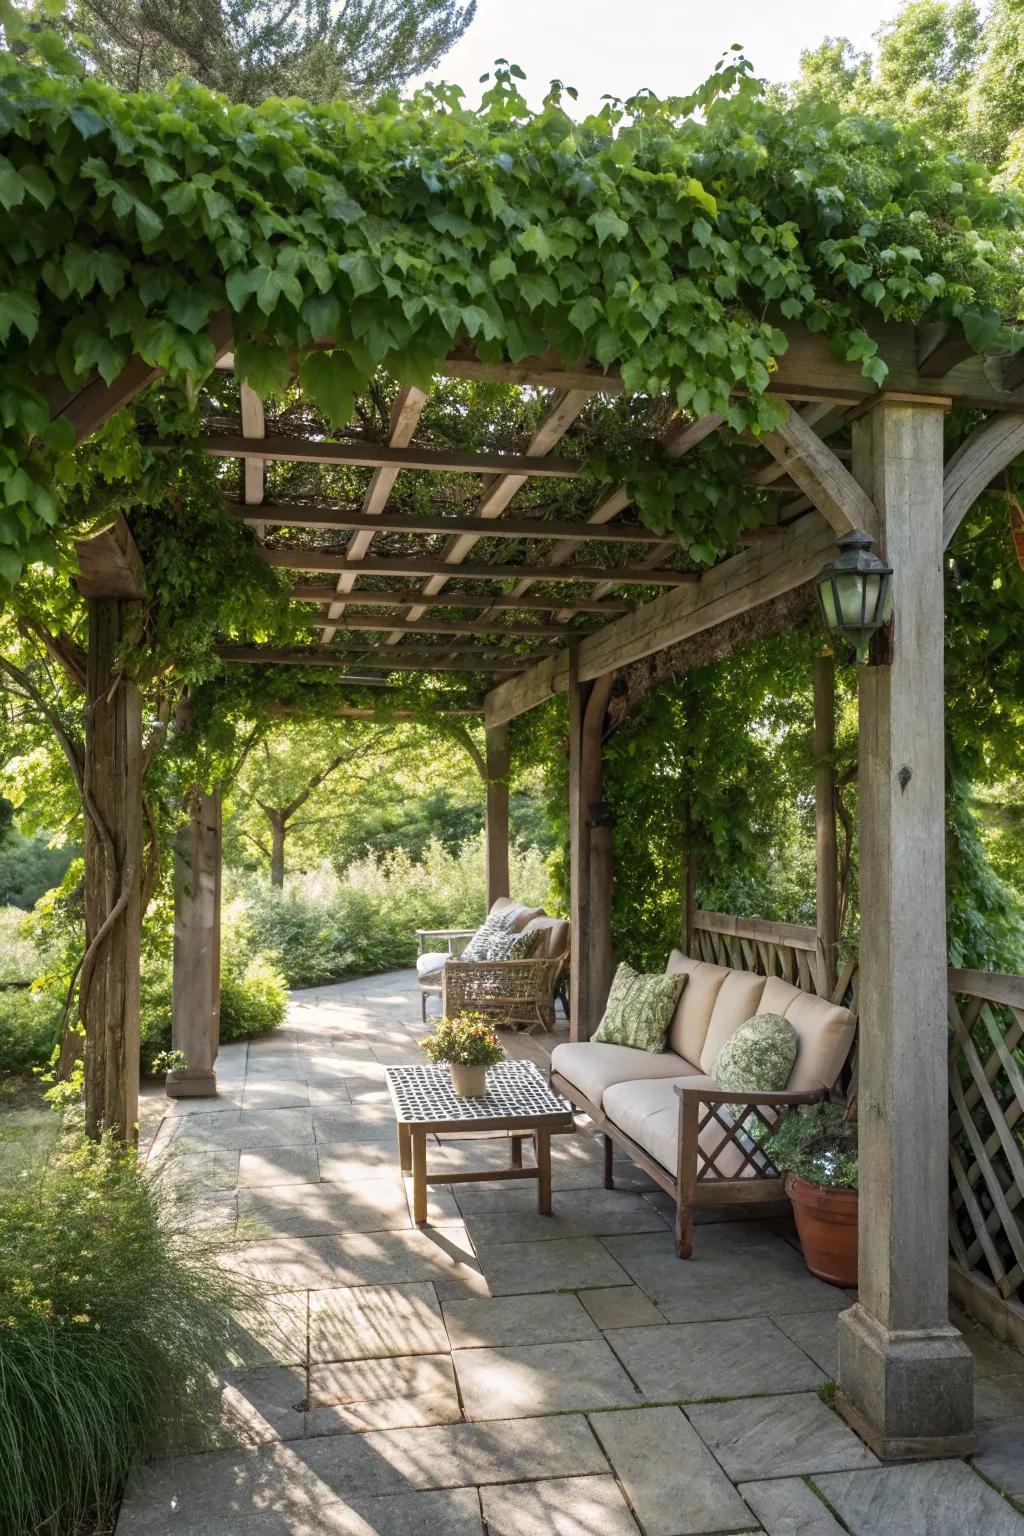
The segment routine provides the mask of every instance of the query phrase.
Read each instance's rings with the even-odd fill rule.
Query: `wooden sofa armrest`
[[[827,1096],[828,1090],[823,1086],[816,1089],[799,1091],[780,1090],[755,1094],[746,1094],[733,1090],[702,1087],[689,1087],[677,1085],[675,1091],[684,1106],[702,1103],[709,1106],[726,1104],[756,1107],[796,1106],[818,1102]]]

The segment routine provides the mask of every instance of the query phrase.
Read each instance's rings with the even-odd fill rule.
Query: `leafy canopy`
[[[885,121],[841,116],[833,106],[770,101],[736,56],[689,98],[638,97],[575,123],[555,86],[538,112],[519,93],[516,67],[499,69],[478,110],[469,110],[458,87],[438,86],[364,112],[347,103],[234,105],[194,84],[173,81],[166,96],[122,93],[76,72],[53,34],[22,29],[18,48],[0,62],[0,423],[0,580],[16,581],[25,561],[53,558],[66,487],[79,473],[67,425],[53,422],[34,380],[113,380],[134,353],[178,382],[204,375],[215,360],[210,318],[231,313],[237,372],[264,397],[287,388],[299,349],[299,383],[332,424],[343,425],[379,367],[406,384],[426,386],[452,348],[468,344],[485,361],[519,360],[552,347],[568,362],[586,354],[621,373],[627,390],[669,399],[694,416],[719,410],[737,431],[775,426],[779,405],[764,393],[786,339],[774,317],[820,331],[879,384],[887,372],[866,327],[880,318],[914,322],[924,315],[961,315],[977,344],[991,342],[1019,304],[1018,203],[990,189],[988,173]],[[0,0],[0,19],[16,33],[21,13]],[[707,542],[705,498],[697,497],[698,541]]]

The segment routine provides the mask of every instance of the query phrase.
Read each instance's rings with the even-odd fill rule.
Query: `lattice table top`
[[[397,1119],[400,1123],[417,1125],[462,1124],[487,1122],[481,1128],[521,1126],[571,1130],[573,1126],[571,1104],[551,1090],[545,1078],[532,1061],[507,1061],[488,1069],[486,1095],[479,1098],[463,1098],[453,1093],[448,1065],[391,1066],[385,1071]]]

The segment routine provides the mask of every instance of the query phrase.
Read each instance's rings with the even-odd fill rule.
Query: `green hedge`
[[[26,1072],[47,1062],[56,1043],[60,1014],[60,1003],[49,993],[39,994],[20,988],[0,988],[0,1072]]]

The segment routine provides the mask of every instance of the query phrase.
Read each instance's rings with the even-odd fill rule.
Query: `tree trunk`
[[[142,768],[141,707],[138,687],[115,670],[129,604],[114,598],[92,598],[88,600],[89,624],[86,706],[85,813],[85,911],[86,953],[81,972],[80,1009],[85,1032],[85,1115],[87,1132],[94,1137],[111,1128],[128,1144],[137,1140],[140,1031],[140,987],[142,832]]]
[[[271,851],[271,886],[283,889],[285,868],[285,842],[287,831],[287,826],[281,811],[269,810],[267,812],[271,827],[272,846]]]

